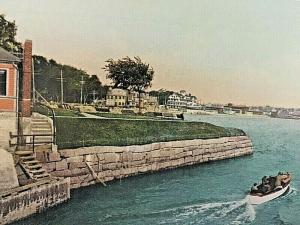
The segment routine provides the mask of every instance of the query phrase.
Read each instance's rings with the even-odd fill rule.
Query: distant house
[[[121,89],[117,88],[114,89],[110,88],[107,93],[106,98],[106,106],[109,107],[124,107],[127,105],[128,97],[128,90]]]
[[[150,96],[148,92],[141,92],[139,97],[139,93],[135,91],[130,91],[128,95],[128,106],[131,107],[138,107],[140,106],[142,108],[154,107],[158,107],[158,101],[157,97],[151,96]],[[140,105],[139,103],[140,100]]]
[[[174,93],[168,97],[167,106],[170,108],[178,108],[176,109],[185,108],[194,108],[198,107],[198,104],[196,103],[197,99],[196,97],[191,95],[192,94],[186,94],[186,92],[185,90],[181,90],[180,93]]]
[[[19,58],[8,52],[2,48],[0,48],[0,111],[3,112],[11,112],[15,113],[18,112],[18,99],[19,95],[18,92],[18,88],[19,72],[18,65],[21,61]]]

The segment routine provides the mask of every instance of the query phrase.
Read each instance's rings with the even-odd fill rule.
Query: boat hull
[[[251,195],[249,195],[249,203],[253,205],[257,205],[270,201],[279,197],[284,194],[289,190],[290,186],[290,184],[289,184],[284,187],[284,188],[273,193],[268,194],[263,196]]]

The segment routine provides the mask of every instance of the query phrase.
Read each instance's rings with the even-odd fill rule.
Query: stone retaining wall
[[[213,161],[237,157],[252,154],[253,150],[251,140],[246,136],[238,136],[236,137],[225,137],[216,139],[202,140],[202,139],[178,141],[165,142],[143,145],[127,146],[123,147],[107,146],[86,147],[75,149],[66,149],[56,152],[40,154],[38,158],[44,162],[44,166],[52,176],[61,177],[70,177],[71,188],[77,188],[90,185],[99,181],[109,181],[143,173],[151,172]],[[87,164],[91,165],[92,171]]]
[[[33,187],[26,191],[21,192],[4,198],[0,198],[0,224],[8,224],[36,213],[59,204],[69,199],[70,197],[70,179],[64,179],[59,181],[55,181],[51,183],[42,185],[37,187]]]

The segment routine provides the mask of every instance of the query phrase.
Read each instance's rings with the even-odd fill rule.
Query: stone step
[[[44,126],[36,126],[32,127],[32,130],[52,130],[51,126],[46,126],[42,125]]]
[[[33,151],[27,151],[25,150],[21,151],[23,150],[19,150],[15,152],[16,155],[23,156],[29,156],[33,154]]]
[[[33,123],[32,125],[32,129],[41,128],[47,128],[51,129],[52,126],[48,123],[43,123],[39,124]]]
[[[41,135],[47,134],[48,135],[52,135],[52,130],[50,129],[40,129],[38,130],[32,130],[32,134],[36,135],[43,134]]]
[[[43,174],[35,175],[34,177],[38,179],[46,178],[50,178],[50,174],[45,173]]]
[[[23,161],[31,161],[35,159],[36,158],[32,155],[28,156],[24,156],[20,157]]]
[[[26,165],[39,164],[40,162],[36,160],[30,160],[32,161],[27,161],[23,163]]]
[[[36,122],[47,121],[48,123],[48,119],[46,118],[37,118],[33,117],[31,120],[32,122]]]
[[[48,123],[51,122],[45,119],[34,119],[30,122],[35,123]]]
[[[34,169],[38,169],[42,168],[42,164],[36,164],[32,165],[30,165],[26,166],[31,170]]]
[[[50,136],[36,136],[35,139],[35,141],[47,141],[52,140],[52,137]]]
[[[32,170],[30,168],[30,172],[34,175],[38,175],[46,172],[44,169]]]

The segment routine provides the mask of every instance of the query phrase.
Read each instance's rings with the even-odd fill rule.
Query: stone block
[[[105,163],[107,163],[118,162],[120,158],[120,155],[117,153],[105,153],[104,155],[104,159]]]
[[[135,167],[140,166],[146,163],[146,160],[144,159],[142,160],[132,161],[128,163],[130,167]]]
[[[104,153],[97,153],[97,155],[96,156],[98,161],[103,161],[104,159]]]
[[[57,162],[55,162],[55,168],[57,171],[69,169],[68,168],[67,160],[65,159],[62,160]]]
[[[197,162],[199,162],[203,160],[203,156],[202,155],[198,155],[194,157],[194,160]]]
[[[157,163],[156,162],[151,164],[151,169],[152,171],[156,171],[158,168],[157,167]]]
[[[121,154],[121,161],[123,162],[127,162],[132,161],[133,157],[133,153],[131,152],[124,152],[122,153]]]
[[[69,165],[69,169],[72,170],[76,168],[83,168],[87,167],[86,163],[84,162],[70,162]]]
[[[199,148],[195,150],[193,150],[193,155],[195,156],[202,155],[204,152],[204,150],[200,148]]]
[[[39,161],[43,163],[47,162],[47,160],[46,153],[43,151],[36,151],[35,154],[35,158]]]
[[[145,159],[145,154],[143,153],[133,153],[132,158],[133,161],[140,161],[144,159]]]
[[[91,173],[88,168],[74,168],[76,169],[72,169],[71,172],[70,176],[79,176],[91,174]]]
[[[184,146],[182,141],[174,141],[172,147],[175,148],[182,148]]]
[[[161,148],[161,144],[159,143],[153,143],[151,144],[152,148],[152,152],[154,150],[159,150]]]
[[[55,162],[51,162],[49,163],[45,163],[43,164],[43,168],[49,173],[55,170]]]
[[[151,166],[149,170],[149,166],[147,165],[143,165],[145,166],[138,167],[138,172],[145,173],[151,170]]]
[[[75,157],[71,157],[66,159],[68,163],[75,162],[83,162],[83,156],[73,156]]]
[[[55,171],[51,172],[51,175],[55,177],[70,177],[72,176],[72,172],[69,170],[58,170],[60,171]]]
[[[184,163],[190,163],[194,161],[194,157],[193,156],[189,156],[184,158]]]
[[[116,170],[112,171],[112,176],[118,179],[119,178],[120,178],[122,174],[121,170]]]
[[[50,152],[48,153],[47,154],[48,162],[53,162],[60,161],[61,160],[61,156],[60,156],[59,152]]]
[[[79,177],[70,177],[70,181],[71,185],[76,184],[80,184],[81,180],[80,181]]]
[[[63,150],[58,150],[58,152],[62,157],[67,158],[76,156],[75,151],[76,153],[76,149],[65,149]]]
[[[154,150],[152,151],[151,152],[151,157],[154,158],[159,158],[160,156],[160,150]]]
[[[118,169],[122,167],[122,164],[120,163],[110,163],[108,164],[104,165],[106,166],[102,166],[106,168],[106,170],[114,170]]]
[[[85,155],[85,161],[89,162],[93,162],[98,160],[97,159],[96,155],[92,154],[93,155],[89,154],[91,155]]]
[[[169,148],[164,148],[166,149],[160,150],[160,157],[170,157],[171,155],[171,150],[170,152]]]

